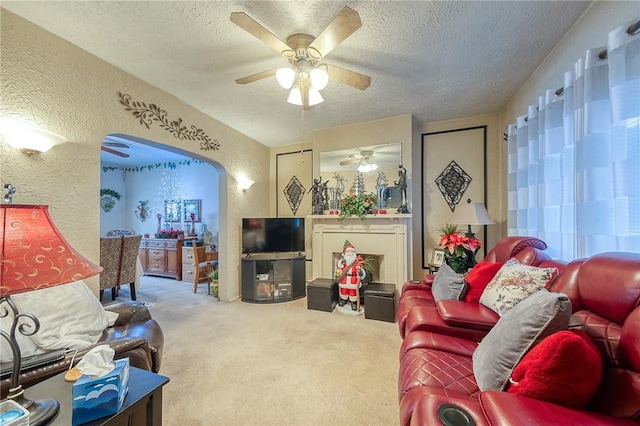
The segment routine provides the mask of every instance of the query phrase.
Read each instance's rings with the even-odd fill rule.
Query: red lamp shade
[[[0,233],[1,237],[0,270],[0,298],[8,295],[67,283],[83,279],[100,273],[103,269],[87,259],[71,247],[55,226],[45,205],[32,205],[0,204]]]

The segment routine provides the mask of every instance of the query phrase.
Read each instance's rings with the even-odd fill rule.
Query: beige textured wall
[[[422,197],[420,183],[422,179],[421,172],[421,160],[422,134],[487,125],[487,210],[490,216],[496,223],[487,227],[487,247],[491,248],[506,232],[505,179],[501,165],[502,154],[506,147],[501,137],[499,114],[490,114],[454,120],[430,123],[423,126],[416,126],[413,131],[413,165],[415,186],[413,186],[414,213],[413,222],[413,277],[417,279],[422,277],[427,271],[422,269],[422,223],[421,219]],[[463,157],[470,154],[464,152],[457,152],[454,158]],[[438,224],[429,225],[430,229],[438,226]],[[425,248],[428,254],[432,247]],[[429,212],[429,205],[423,207]]]
[[[104,136],[111,133],[122,133],[161,143],[194,157],[210,161],[219,172],[220,210],[225,213],[220,217],[220,295],[222,300],[233,300],[240,295],[240,217],[247,216],[268,215],[270,202],[269,148],[187,105],[167,93],[147,84],[50,33],[1,8],[0,49],[2,56],[0,67],[2,101],[0,112],[1,117],[19,117],[31,120],[48,130],[65,136],[70,142],[39,155],[31,157],[0,143],[0,183],[10,182],[19,188],[14,202],[29,204],[48,204],[54,221],[72,246],[96,263],[99,259],[99,190],[100,144]],[[136,100],[155,104],[167,111],[169,119],[183,118],[183,124],[196,126],[221,143],[220,151],[200,151],[198,142],[178,140],[154,123],[147,129],[118,103],[118,91],[129,94]],[[236,178],[240,173],[257,182],[252,188],[244,193],[238,190]],[[97,292],[98,278],[86,280],[93,291]]]

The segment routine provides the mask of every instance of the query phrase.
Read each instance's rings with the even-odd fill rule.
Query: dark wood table
[[[168,382],[170,378],[130,366],[129,389],[122,407],[118,413],[83,424],[88,426],[105,425],[162,426],[162,387]],[[68,426],[72,424],[72,383],[64,381],[64,372],[25,390],[26,397],[34,400],[43,399],[57,399],[60,404],[60,412],[49,425]]]

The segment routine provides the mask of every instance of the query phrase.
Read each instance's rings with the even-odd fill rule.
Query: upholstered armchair
[[[115,299],[119,286],[129,283],[131,290],[131,299],[136,301],[135,286],[138,252],[142,235],[134,235],[130,236],[112,237],[101,238],[100,245],[100,266],[104,267],[100,277],[100,298],[102,298],[105,289],[111,289],[112,301]]]

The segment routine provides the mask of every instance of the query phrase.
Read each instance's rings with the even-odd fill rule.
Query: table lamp
[[[467,225],[467,233],[464,235],[468,238],[475,238],[475,235],[472,231],[471,225],[481,225],[496,224],[490,217],[483,203],[472,203],[470,198],[466,203],[461,203],[456,206],[451,222],[456,225]],[[475,255],[479,249],[479,246],[475,251],[467,250],[467,267],[471,268],[476,265]]]
[[[16,331],[25,336],[34,335],[40,328],[39,320],[32,314],[19,312],[17,305],[10,299],[12,294],[31,291],[77,281],[100,273],[102,268],[88,260],[71,247],[55,226],[48,212],[48,207],[43,205],[0,204],[0,234],[2,238],[0,242],[0,318],[13,317],[10,332],[0,331],[0,336],[8,342],[12,350],[13,360],[11,383],[8,398],[18,403],[30,412],[29,425],[46,425],[59,411],[59,401],[52,399],[35,401],[27,398],[19,382],[21,366],[21,352],[16,337]]]
[[[482,225],[495,224],[495,222],[490,218],[486,209],[483,203],[472,203],[469,198],[466,203],[457,204],[452,218],[451,223],[458,225],[467,225],[468,227],[467,232],[465,236],[469,238],[475,238],[475,235],[472,231],[471,225]]]

